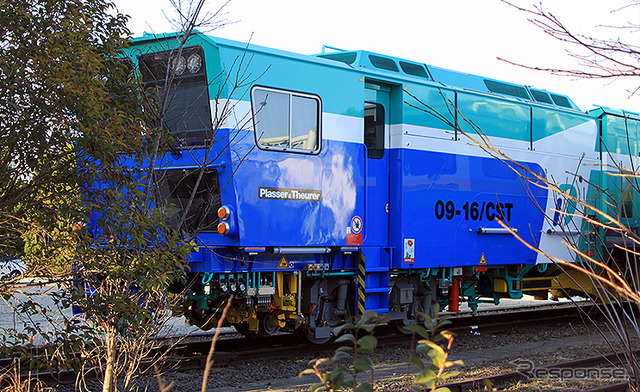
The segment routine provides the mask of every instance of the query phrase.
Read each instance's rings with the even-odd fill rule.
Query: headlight
[[[172,63],[172,67],[174,72],[176,76],[180,76],[184,73],[187,66],[187,63],[184,57],[178,57],[180,58],[175,58]]]
[[[187,63],[187,67],[190,73],[195,74],[199,72],[202,66],[202,58],[197,54],[192,54],[188,59]]]

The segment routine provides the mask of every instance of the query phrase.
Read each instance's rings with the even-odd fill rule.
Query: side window
[[[317,152],[320,148],[320,101],[317,96],[285,91],[257,87],[252,90],[252,105],[255,135],[259,147],[267,149],[307,152]]]
[[[381,159],[384,155],[384,145],[385,113],[383,105],[372,103],[365,103],[364,124],[364,140],[367,150],[367,157],[370,158]]]

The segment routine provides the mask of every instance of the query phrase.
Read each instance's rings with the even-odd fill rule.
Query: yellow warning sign
[[[288,268],[288,263],[284,255],[283,255],[278,265],[278,268]]]
[[[486,265],[486,260],[484,254],[485,253],[482,253],[481,258],[479,264],[480,265]]]
[[[193,252],[199,252],[199,247],[198,247],[196,242],[192,240],[190,243],[190,244],[192,247]]]

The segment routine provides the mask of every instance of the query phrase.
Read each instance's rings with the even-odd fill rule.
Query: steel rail
[[[543,325],[557,321],[582,318],[586,314],[594,314],[595,306],[562,306],[558,307],[514,312],[510,310],[503,312],[485,312],[475,315],[468,314],[450,315],[451,324],[445,328],[460,334],[468,332],[481,333],[494,333],[525,326]],[[216,342],[216,352],[213,357],[214,365],[219,366],[231,363],[248,362],[282,358],[289,358],[293,355],[316,352],[325,352],[329,355],[342,344],[331,343],[319,346],[300,344],[293,335],[285,333],[259,339],[221,339]],[[207,341],[179,343],[169,350],[162,362],[162,367],[174,370],[184,370],[200,368],[204,365],[211,342]],[[381,336],[377,334],[379,345],[400,344],[408,344],[417,338],[408,335],[385,334]],[[68,371],[59,373],[43,372],[37,375],[47,383],[66,382],[74,379],[74,372]],[[158,349],[155,353],[166,352],[167,347]],[[382,327],[380,333],[388,332]]]
[[[490,376],[448,383],[439,385],[439,387],[446,387],[452,392],[459,392],[482,389],[490,382],[492,388],[502,388],[516,382],[531,379],[530,375],[517,371]],[[535,374],[546,370],[568,368],[583,368],[605,364],[613,365],[622,363],[624,360],[625,352],[619,352],[610,354],[569,361],[537,367],[531,370],[529,374]],[[590,391],[596,392],[617,391],[621,390],[625,391],[628,387],[628,382],[623,382],[596,388]],[[635,351],[633,355],[637,356],[640,351]]]

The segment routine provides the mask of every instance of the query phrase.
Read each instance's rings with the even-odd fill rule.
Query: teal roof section
[[[510,98],[564,109],[581,111],[577,105],[567,96],[525,86],[483,77],[463,72],[456,71],[416,62],[361,50],[353,51],[347,51],[324,46],[323,52],[314,56],[344,63],[358,69],[377,72],[390,76],[415,79],[437,83],[443,86],[490,94],[494,94]],[[336,50],[331,52],[325,52],[326,47]]]
[[[615,109],[604,107],[600,107],[587,113],[595,118],[600,119],[602,132],[602,138],[601,149],[610,153],[616,153],[634,156],[638,156],[640,152],[640,114],[623,110]]]
[[[604,115],[612,115],[620,117],[630,118],[636,120],[640,120],[640,114],[638,113],[628,111],[619,109],[615,109],[601,106],[597,108],[589,111],[587,113],[592,116],[596,118],[600,117]]]
[[[195,31],[190,41],[195,37],[216,47],[223,47],[232,48],[243,51],[248,50],[286,59],[309,63],[323,64],[336,68],[364,73],[365,77],[376,78],[391,81],[395,83],[403,83],[407,82],[469,91],[500,96],[508,99],[550,107],[573,111],[580,111],[577,105],[567,96],[529,87],[443,68],[363,50],[350,51],[324,46],[322,53],[310,56],[222,38],[211,36]],[[180,32],[156,34],[148,33],[133,40],[133,45],[144,45],[148,43],[175,40],[181,36]],[[331,53],[325,50],[332,49]]]
[[[141,37],[137,37],[133,38],[133,42],[137,44],[138,43],[142,43],[148,41],[167,40],[165,39],[176,38],[182,36],[182,32],[162,33],[157,34],[155,33],[150,33],[145,31]],[[199,31],[195,30],[192,33],[192,35],[197,34],[201,34]]]

